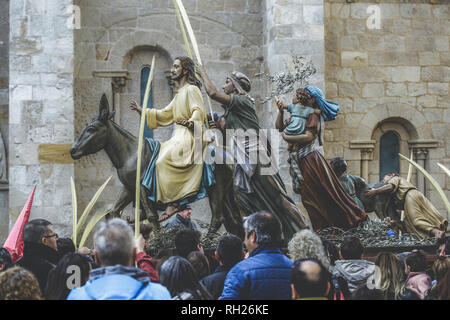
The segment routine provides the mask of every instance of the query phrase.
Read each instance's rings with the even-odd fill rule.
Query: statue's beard
[[[181,72],[179,75],[172,75],[172,80],[174,81],[178,81],[182,79],[183,75]]]

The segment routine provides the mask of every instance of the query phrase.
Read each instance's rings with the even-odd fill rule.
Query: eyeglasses
[[[58,238],[58,234],[56,233],[52,234],[54,235],[46,235],[43,237],[50,238],[54,237]]]

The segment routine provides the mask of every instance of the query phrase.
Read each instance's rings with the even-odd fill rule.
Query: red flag
[[[23,231],[24,227],[28,222],[31,210],[33,200],[36,188],[35,186],[26,203],[14,225],[8,237],[3,246],[6,249],[10,252],[12,259],[12,263],[18,261],[23,255],[23,249],[24,245],[23,238]]]

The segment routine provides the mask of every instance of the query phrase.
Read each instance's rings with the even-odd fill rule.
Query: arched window
[[[386,174],[392,172],[399,173],[399,159],[400,141],[398,135],[393,131],[388,131],[381,136],[380,141],[380,182]]]
[[[146,66],[141,69],[140,94],[140,104],[142,107],[143,103],[144,97],[147,83],[150,72],[150,67]],[[152,130],[148,129],[147,122],[144,129],[144,137],[149,138],[153,138],[153,134]],[[152,86],[151,84],[149,97],[148,101],[147,108],[152,108]]]

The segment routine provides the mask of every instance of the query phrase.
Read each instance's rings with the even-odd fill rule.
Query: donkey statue
[[[98,116],[85,126],[71,148],[70,152],[72,159],[77,160],[84,156],[104,150],[113,164],[117,171],[118,177],[123,186],[120,194],[107,217],[120,217],[120,212],[135,199],[138,139],[113,121],[114,112],[110,112],[109,106],[106,95],[102,95]],[[214,172],[216,183],[207,190],[208,198],[212,213],[209,232],[216,232],[223,223],[228,232],[242,236],[243,234],[241,213],[234,200],[232,192],[232,170],[225,164],[216,164]],[[158,229],[160,219],[156,209],[155,203],[148,198],[146,188],[140,187],[141,210],[141,220],[149,219],[154,229]],[[143,179],[146,169],[151,159],[152,155],[149,145],[144,142],[141,164],[141,180]]]

